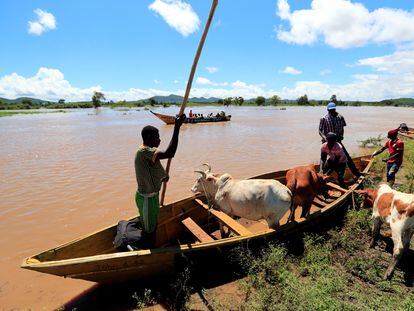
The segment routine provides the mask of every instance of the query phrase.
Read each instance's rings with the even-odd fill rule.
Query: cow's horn
[[[201,165],[203,166],[207,166],[208,170],[208,174],[209,173],[211,172],[211,167],[208,163],[205,163]]]
[[[203,177],[204,178],[206,178],[206,173],[204,171],[198,170],[193,171],[196,173],[200,173]]]

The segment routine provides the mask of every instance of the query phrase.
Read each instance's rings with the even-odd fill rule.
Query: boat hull
[[[193,124],[202,123],[226,122],[231,120],[231,116],[229,115],[227,116],[222,117],[202,118],[186,118],[184,122],[185,123]],[[175,117],[173,116],[156,113],[152,111],[150,112],[153,114],[165,123],[168,124],[174,124],[175,122]]]
[[[211,212],[202,208],[195,202],[203,196],[197,195],[186,198],[167,205],[160,209],[159,222],[157,233],[157,241],[158,247],[153,249],[127,252],[116,252],[111,245],[116,229],[116,224],[103,229],[81,238],[28,258],[23,261],[22,268],[60,276],[86,280],[101,283],[111,283],[145,279],[168,274],[173,272],[177,258],[185,254],[190,255],[213,250],[230,248],[248,241],[258,241],[269,238],[285,236],[302,231],[331,217],[348,205],[354,191],[362,182],[365,177],[361,177],[347,189],[343,191],[336,199],[320,209],[313,211],[311,215],[305,219],[297,217],[297,222],[286,222],[276,229],[267,228],[254,231],[249,234],[217,239],[209,242],[201,242],[197,241],[170,246],[163,246],[166,242],[175,240],[183,230],[181,220],[190,217],[196,222],[201,224],[206,222]],[[261,175],[252,178],[275,179],[284,182],[285,170]],[[360,164],[364,162],[364,172],[368,172],[373,160],[358,158],[355,163],[361,168]]]

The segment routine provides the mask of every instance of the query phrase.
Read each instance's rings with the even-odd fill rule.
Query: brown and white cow
[[[292,193],[293,197],[293,203],[291,208],[291,212],[289,217],[289,221],[295,221],[295,211],[298,205],[302,207],[301,217],[306,217],[309,215],[312,203],[317,194],[323,192],[325,197],[327,193],[323,191],[326,184],[326,180],[328,177],[316,172],[315,166],[313,164],[305,166],[299,166],[289,170],[286,174],[286,185]]]
[[[391,229],[392,239],[394,244],[393,253],[393,259],[388,268],[385,275],[386,280],[392,277],[395,268],[403,254],[409,247],[411,238],[414,232],[414,194],[408,194],[394,190],[388,184],[383,184],[377,189],[357,190],[356,192],[365,196],[364,207],[373,207],[373,212],[372,214],[373,220],[372,239],[370,247],[374,247],[379,235],[381,224],[385,222],[390,225]]]

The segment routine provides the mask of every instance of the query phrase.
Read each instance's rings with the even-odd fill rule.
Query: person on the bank
[[[343,116],[339,114],[336,110],[336,103],[331,102],[327,105],[327,109],[328,113],[320,119],[319,130],[319,134],[322,139],[322,143],[325,143],[327,140],[327,134],[331,132],[332,133],[336,134],[337,141],[341,146],[346,156],[348,166],[352,173],[357,177],[361,176],[362,174],[356,167],[351,157],[344,146],[342,142],[344,138],[344,128],[347,124]]]
[[[139,147],[135,157],[135,170],[138,187],[135,197],[136,204],[138,208],[141,222],[144,234],[148,236],[147,239],[152,241],[150,244],[154,242],[159,210],[159,193],[163,181],[169,179],[160,161],[162,159],[173,158],[176,153],[180,128],[186,117],[184,114],[176,118],[172,138],[169,145],[165,151],[161,151],[157,149],[161,142],[158,129],[150,125],[146,126],[142,129],[141,134],[144,143]]]
[[[347,187],[344,181],[344,177],[347,163],[347,158],[343,148],[337,141],[337,136],[334,132],[330,132],[325,136],[326,142],[322,144],[321,149],[321,163],[320,168],[323,173],[329,175],[334,171],[338,174],[338,182],[341,187],[346,188]]]
[[[387,181],[392,187],[395,181],[395,176],[401,166],[403,161],[404,147],[404,142],[398,139],[398,129],[394,129],[389,131],[387,137],[389,139],[381,149],[376,151],[372,154],[372,158],[379,154],[388,149],[389,153],[389,157],[383,160],[383,161],[387,163]]]

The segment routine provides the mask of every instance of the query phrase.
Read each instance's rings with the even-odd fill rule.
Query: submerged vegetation
[[[370,137],[364,140],[360,141],[359,142],[361,147],[365,148],[380,147],[383,145],[384,137],[380,134],[376,137]]]

